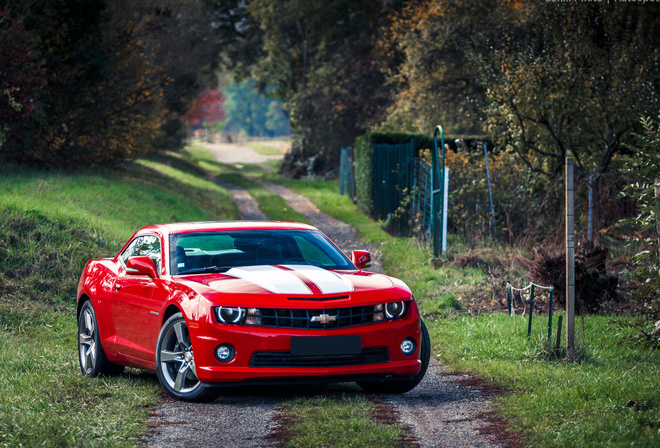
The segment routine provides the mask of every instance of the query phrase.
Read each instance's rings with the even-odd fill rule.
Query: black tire
[[[95,311],[90,301],[85,301],[78,316],[78,344],[79,362],[82,374],[88,377],[95,377],[101,375],[114,376],[123,372],[124,366],[117,365],[108,360],[101,343]]]
[[[429,364],[431,348],[429,335],[426,327],[423,321],[421,321],[421,338],[420,359],[422,363],[420,372],[411,379],[404,380],[368,381],[358,382],[359,386],[364,390],[371,393],[392,394],[401,394],[409,391],[415,388],[422,380],[427,370]]]
[[[161,329],[157,342],[155,358],[157,375],[162,386],[171,397],[184,401],[193,402],[206,402],[214,400],[217,396],[216,390],[207,387],[199,381],[196,375],[194,359],[190,337],[185,320],[181,313],[176,313],[167,320]]]

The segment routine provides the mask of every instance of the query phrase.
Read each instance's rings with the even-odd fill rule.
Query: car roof
[[[207,222],[185,222],[161,224],[153,225],[142,228],[139,233],[153,231],[159,231],[165,234],[174,234],[194,232],[234,230],[319,230],[314,227],[306,224],[289,222],[269,221],[209,221]]]

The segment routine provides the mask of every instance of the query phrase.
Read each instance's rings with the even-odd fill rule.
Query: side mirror
[[[370,253],[367,251],[360,250],[356,250],[351,252],[351,260],[354,265],[359,269],[363,269],[372,266],[372,263]]]
[[[128,258],[126,265],[126,270],[128,274],[133,275],[145,275],[151,278],[155,278],[158,276],[156,268],[152,259],[147,256],[136,256]]]

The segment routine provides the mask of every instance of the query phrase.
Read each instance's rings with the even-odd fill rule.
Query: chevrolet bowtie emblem
[[[314,316],[311,318],[311,322],[317,322],[323,324],[328,324],[328,323],[336,321],[337,317],[338,316],[333,316],[326,314],[322,314],[318,316]]]

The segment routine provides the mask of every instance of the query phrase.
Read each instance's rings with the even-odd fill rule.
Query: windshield
[[[223,272],[233,267],[263,265],[293,265],[297,264],[312,265],[331,270],[355,270],[355,268],[341,251],[336,248],[321,232],[309,230],[242,230],[236,231],[201,232],[174,234],[170,236],[170,271],[172,275],[211,272]]]

